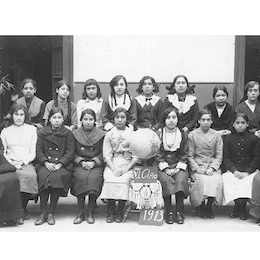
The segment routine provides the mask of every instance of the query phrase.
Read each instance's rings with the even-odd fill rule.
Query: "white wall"
[[[151,75],[159,82],[171,82],[176,75],[183,74],[187,76],[190,82],[234,82],[234,52],[235,36],[219,36],[209,35],[203,36],[199,35],[189,36],[185,35],[179,36],[175,35],[155,36],[126,36],[122,35],[116,36],[88,36],[74,35],[74,82],[83,82],[89,78],[94,78],[100,82],[108,82],[116,75],[121,74],[125,76],[128,82],[137,82],[145,75]]]

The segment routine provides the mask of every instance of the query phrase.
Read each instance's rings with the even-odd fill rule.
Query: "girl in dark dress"
[[[136,105],[135,100],[131,97],[127,88],[127,82],[125,77],[121,75],[117,75],[112,79],[110,83],[111,93],[109,95],[107,100],[103,101],[101,112],[102,116],[102,121],[104,130],[108,131],[114,127],[115,126],[114,121],[113,114],[116,109],[120,107],[124,108],[129,114],[129,127],[133,130],[136,126],[137,114],[136,109]]]
[[[194,86],[190,86],[187,78],[183,75],[179,75],[174,78],[173,82],[170,87],[166,87],[169,92],[167,96],[164,101],[162,111],[164,111],[170,107],[175,107],[180,115],[179,126],[185,133],[191,131],[195,126],[197,122],[198,118],[199,109],[198,102],[196,97],[192,95],[194,92]]]
[[[47,221],[49,225],[54,225],[55,221],[54,214],[59,197],[61,196],[65,197],[71,185],[71,178],[73,167],[72,161],[74,157],[75,146],[73,133],[64,126],[63,125],[64,117],[61,109],[54,107],[49,114],[49,125],[42,129],[39,133],[36,149],[36,156],[38,161],[37,170],[41,213],[40,217],[35,221],[35,225],[41,225]],[[50,195],[50,210],[48,215],[47,213],[47,204]]]
[[[103,181],[103,160],[102,149],[105,132],[95,126],[96,118],[95,112],[91,109],[86,109],[82,111],[80,119],[82,125],[83,126],[73,132],[75,139],[75,147],[74,170],[72,178],[72,186],[71,193],[77,197],[78,205],[78,215],[74,221],[74,224],[79,224],[85,220],[85,199],[86,195],[89,195],[88,211],[86,217],[86,219],[89,224],[93,224],[94,222],[93,210],[96,204],[96,200],[101,192]]]
[[[217,130],[220,134],[221,136],[225,136],[231,133],[231,130],[233,122],[233,117],[235,112],[234,109],[227,101],[228,96],[228,92],[225,86],[219,85],[221,86],[215,86],[213,90],[213,96],[214,102],[212,102],[203,107],[210,110],[213,118],[213,122],[211,126],[211,128]]]
[[[258,138],[253,134],[248,132],[247,129],[249,125],[249,121],[248,116],[244,113],[237,113],[234,118],[234,124],[233,124],[235,131],[226,137],[224,141],[224,160],[223,160],[227,170],[222,176],[224,189],[224,206],[230,202],[234,200],[235,206],[229,217],[236,218],[238,217],[242,220],[246,220],[248,217],[246,209],[246,205],[252,194],[252,188],[253,178],[258,174],[258,163],[260,156],[260,150]]]
[[[184,224],[183,207],[183,202],[185,198],[189,195],[188,182],[187,162],[188,154],[188,143],[187,136],[177,126],[179,121],[179,115],[177,109],[173,108],[168,108],[163,115],[162,120],[163,127],[161,134],[161,141],[162,143],[157,158],[159,170],[158,171],[158,179],[162,185],[164,201],[166,209],[166,221],[169,225],[174,223],[174,218],[172,208],[171,196],[175,193],[176,203],[176,210],[175,219],[176,223],[180,224]]]

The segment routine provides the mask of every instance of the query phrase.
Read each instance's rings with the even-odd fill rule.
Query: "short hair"
[[[29,116],[28,115],[28,111],[26,107],[24,105],[20,104],[14,104],[11,108],[9,114],[10,112],[11,118],[10,117],[10,122],[9,126],[10,125],[14,123],[13,119],[13,115],[19,110],[23,110],[25,115],[25,118],[24,123],[30,124]]]
[[[194,91],[195,85],[190,86],[188,80],[186,76],[182,75],[177,75],[174,79],[172,84],[170,86],[166,86],[166,89],[169,91],[168,94],[172,94],[176,93],[176,91],[174,87],[175,87],[175,84],[178,79],[178,78],[183,77],[185,80],[187,84],[186,94],[191,94],[195,93],[195,89]]]
[[[102,94],[101,95],[101,90],[99,85],[97,81],[94,79],[91,78],[89,79],[85,82],[82,95],[82,99],[84,99],[88,98],[87,92],[86,89],[87,86],[94,85],[97,87],[97,98],[100,98]]]
[[[144,84],[145,80],[150,79],[152,82],[154,89],[153,93],[154,92],[155,93],[159,92],[159,84],[157,83],[156,82],[154,78],[150,76],[145,76],[140,80],[138,88],[136,90],[138,94],[141,94],[143,92],[142,88]]]
[[[176,113],[178,121],[177,125],[177,127],[180,121],[180,116],[178,111],[179,110],[174,107],[169,107],[171,108],[167,108],[163,113],[162,117],[161,118],[161,123],[163,128],[166,124],[165,123],[165,122],[169,114],[173,111]]]
[[[117,115],[121,112],[124,112],[126,116],[126,125],[130,124],[129,123],[130,115],[128,111],[124,108],[120,107],[118,107],[113,113],[113,121]]]
[[[38,84],[32,79],[30,78],[26,78],[22,81],[21,85],[21,89],[23,89],[25,84],[30,83],[32,84],[35,89],[37,89],[36,85]]]
[[[226,93],[226,94],[228,98],[228,92],[225,86],[223,85],[218,85],[214,87],[213,92],[213,100],[215,97],[217,92],[220,90]]]
[[[209,114],[212,120],[213,120],[213,118],[212,114],[210,110],[206,108],[205,108],[201,110],[200,110],[198,114],[198,120],[200,120],[203,115],[208,114]]]
[[[93,116],[95,123],[96,121],[96,116],[95,112],[91,109],[87,108],[89,109],[84,109],[81,114],[80,119],[80,121],[82,121],[85,115],[88,114],[92,116]]]

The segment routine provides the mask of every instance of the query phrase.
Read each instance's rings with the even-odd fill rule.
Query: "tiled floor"
[[[86,221],[78,225],[73,224],[73,221],[77,214],[77,202],[75,197],[69,194],[67,198],[60,198],[55,214],[56,222],[55,226],[51,226],[46,223],[40,226],[35,226],[34,222],[40,214],[39,200],[37,204],[32,201],[29,202],[28,209],[31,215],[31,220],[25,221],[24,225],[13,227],[6,227],[0,228],[0,232],[45,232],[49,231],[54,232],[202,232],[260,232],[260,226],[254,223],[255,219],[251,217],[245,221],[238,219],[230,219],[228,215],[232,211],[233,204],[226,206],[222,206],[213,209],[215,215],[215,219],[201,219],[192,209],[188,200],[185,201],[185,221],[184,225],[179,225],[175,223],[173,225],[169,225],[164,222],[162,226],[140,225],[138,224],[139,212],[130,212],[130,213],[125,223],[112,223],[110,224],[106,223],[106,205],[98,199],[98,207],[95,214],[95,224],[91,225],[86,222]]]

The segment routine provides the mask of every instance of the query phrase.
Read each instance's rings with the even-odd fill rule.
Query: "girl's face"
[[[17,110],[13,115],[13,119],[14,125],[19,126],[23,125],[25,120],[25,112],[21,109],[19,110]]]
[[[214,99],[217,105],[217,106],[221,107],[225,105],[227,101],[227,94],[222,90],[218,90],[215,95],[215,98]]]
[[[33,97],[36,92],[36,90],[31,82],[29,82],[24,85],[22,90],[21,90],[25,98],[29,98],[28,99]]]
[[[68,86],[64,84],[65,85],[62,85],[58,90],[56,87],[56,91],[61,98],[63,99],[67,99],[68,95],[69,97],[70,91]]]
[[[125,82],[123,78],[121,78],[116,84],[114,87],[115,94],[118,96],[122,96],[125,92],[126,88]]]
[[[82,124],[84,129],[88,130],[92,130],[94,126],[95,121],[93,116],[89,114],[85,114],[83,118],[82,119]]]
[[[210,115],[209,114],[206,114],[202,115],[200,119],[198,121],[200,125],[200,128],[205,131],[208,131],[212,123],[212,119]]]
[[[97,95],[97,86],[95,85],[88,85],[90,86],[86,86],[86,92],[89,99],[92,100],[96,99]]]
[[[178,122],[178,118],[175,112],[176,111],[173,111],[169,113],[165,121],[166,128],[170,130],[176,129],[174,128],[176,127]]]
[[[124,130],[126,126],[127,118],[126,114],[124,112],[120,112],[115,116],[114,120],[115,126],[116,124],[117,129],[122,130]]]
[[[149,97],[153,95],[154,87],[152,82],[151,79],[146,79],[143,84],[142,87],[142,89],[144,96]]]
[[[242,117],[237,117],[234,123],[233,122],[233,126],[237,132],[241,133],[245,131],[248,126],[248,124],[244,118]]]
[[[187,87],[187,83],[186,80],[182,77],[180,77],[176,80],[174,88],[177,94],[185,94],[186,91],[188,86]]]
[[[54,114],[50,117],[49,121],[50,121],[52,127],[55,128],[59,128],[62,124],[64,120],[62,114],[59,112]]]
[[[256,101],[260,93],[259,90],[259,86],[257,85],[252,86],[254,87],[249,88],[247,92],[248,100],[253,102]]]

